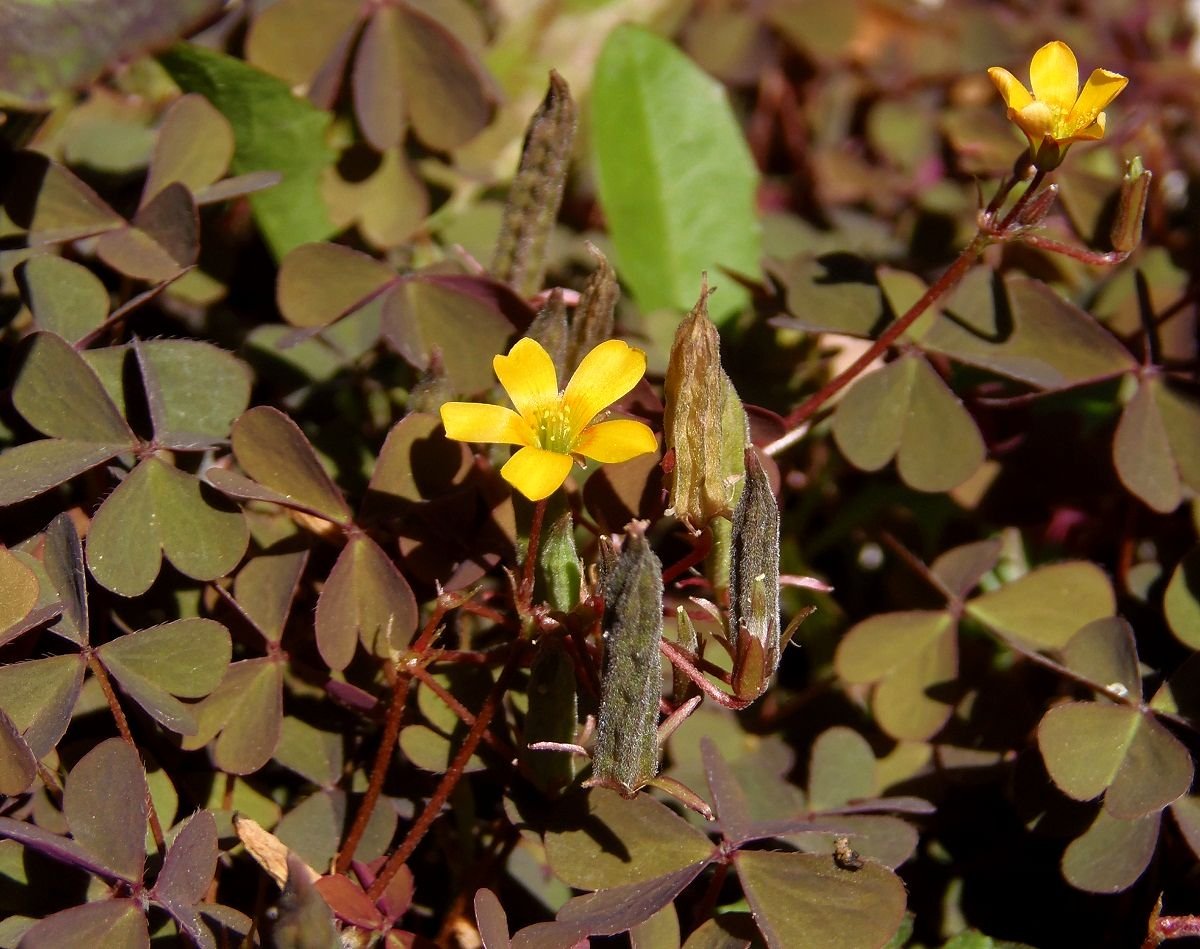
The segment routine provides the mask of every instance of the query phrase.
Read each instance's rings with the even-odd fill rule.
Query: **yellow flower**
[[[1105,115],[1103,111],[1125,87],[1128,81],[1126,77],[1104,69],[1095,69],[1080,92],[1077,60],[1071,49],[1060,40],[1043,45],[1033,56],[1030,67],[1030,91],[1006,69],[994,66],[987,71],[1007,105],[1008,118],[1015,123],[1028,138],[1032,163],[1045,172],[1058,166],[1072,141],[1101,139],[1105,129]]]
[[[555,367],[548,353],[534,339],[521,338],[506,355],[497,355],[493,361],[494,371],[517,411],[491,404],[453,402],[442,405],[441,414],[447,437],[462,441],[508,444],[521,446],[500,471],[505,480],[531,500],[543,500],[561,486],[571,469],[573,459],[589,458],[604,463],[620,462],[657,449],[657,441],[647,424],[629,419],[600,420],[603,410],[629,392],[643,376],[646,368],[646,354],[617,339],[601,343],[585,356],[564,390],[559,390]]]

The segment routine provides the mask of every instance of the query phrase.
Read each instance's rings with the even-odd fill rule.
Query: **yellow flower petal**
[[[501,470],[501,474],[507,482],[531,500],[538,501],[547,497],[560,487],[570,472],[573,460],[568,456],[534,447],[523,447],[517,451]]]
[[[601,411],[628,393],[644,375],[646,368],[645,353],[629,346],[622,340],[609,340],[593,348],[583,359],[567,386],[564,396],[564,402],[571,412],[573,432],[578,433]]]
[[[1022,83],[1008,70],[1000,67],[991,67],[988,71],[989,76],[1002,96],[1007,107],[1018,111],[1033,101],[1030,93]]]
[[[441,416],[447,437],[456,440],[473,442],[530,445],[534,444],[533,434],[524,419],[512,410],[494,404],[451,402],[441,405]]]
[[[1065,116],[1069,113],[1079,93],[1078,65],[1075,55],[1067,45],[1060,41],[1054,41],[1043,46],[1033,54],[1030,69],[1031,89],[1036,99],[1047,104],[1054,113]]]
[[[602,463],[619,463],[643,454],[657,451],[657,442],[651,429],[642,422],[628,419],[616,419],[598,423],[586,429],[574,448],[578,453]]]
[[[1128,84],[1128,79],[1120,74],[1102,69],[1094,69],[1070,112],[1067,124],[1072,129],[1088,128],[1096,121],[1103,111]]]
[[[1105,130],[1105,113],[1101,112],[1096,116],[1096,120],[1090,125],[1074,133],[1070,141],[1083,140],[1097,140],[1103,137]]]
[[[531,427],[536,425],[535,413],[542,405],[558,398],[558,385],[556,372],[552,359],[542,346],[533,339],[527,337],[519,340],[506,355],[497,355],[493,361],[494,371],[518,412]]]
[[[1042,101],[1033,101],[1018,112],[1009,111],[1010,117],[1027,136],[1030,140],[1031,146],[1036,149],[1046,135],[1052,135],[1054,122],[1053,115],[1049,107]]]

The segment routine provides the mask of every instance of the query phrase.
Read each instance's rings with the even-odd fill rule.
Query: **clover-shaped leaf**
[[[262,767],[276,751],[283,718],[283,666],[270,658],[253,658],[230,664],[221,682],[205,698],[190,709],[196,723],[196,734],[183,736],[182,746],[186,751],[200,748],[212,742],[212,760],[223,771],[230,774],[250,774]]]
[[[909,354],[859,379],[840,402],[834,415],[833,432],[839,448],[854,465],[868,471],[878,470],[895,456],[900,477],[910,486],[925,491],[949,491],[970,477],[985,459],[985,445],[977,426],[958,398],[922,356]]]
[[[1077,800],[1086,801],[1104,794],[1104,810],[1117,820],[1132,820],[1162,809],[1186,793],[1192,781],[1193,763],[1188,751],[1152,714],[1133,707],[1078,701],[1054,707],[1045,715],[1038,729],[1038,743],[1051,778],[1064,793]]]
[[[1091,622],[1078,631],[1062,649],[1063,662],[1068,668],[1093,682],[1136,699],[1141,698],[1141,680],[1133,630],[1125,620],[1119,617],[1108,617]]]
[[[1155,511],[1168,514],[1182,502],[1185,489],[1196,492],[1200,487],[1200,404],[1166,385],[1162,377],[1150,377],[1139,382],[1135,393],[1125,407],[1115,433],[1113,455],[1118,474],[1126,487]]]
[[[1192,549],[1180,562],[1173,571],[1164,594],[1163,607],[1167,623],[1177,639],[1192,649],[1200,649],[1200,547]]]
[[[1127,889],[1135,883],[1149,864],[1157,845],[1161,820],[1161,811],[1154,811],[1140,817],[1126,820],[1116,818],[1105,809],[1100,809],[1088,830],[1069,845],[1063,855],[1061,863],[1063,874],[1067,881],[1079,889],[1097,893],[1116,893]]]
[[[52,254],[41,254],[21,264],[17,272],[23,299],[30,310],[38,328],[55,333],[74,344],[105,321],[109,310],[109,295],[102,282],[86,267]]]

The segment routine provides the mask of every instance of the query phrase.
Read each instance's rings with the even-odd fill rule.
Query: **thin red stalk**
[[[431,796],[420,816],[412,826],[401,845],[389,858],[367,893],[372,902],[380,897],[396,874],[414,852],[441,811],[443,806],[463,776],[465,766],[481,741],[519,664],[524,651],[522,642],[516,642],[513,646],[507,663],[476,716],[474,722],[441,781]]]
[[[443,686],[423,667],[415,666],[412,670],[412,676],[433,692],[468,728],[474,724],[476,717]],[[490,732],[484,732],[483,741],[510,760],[514,755],[513,749],[507,747],[503,744]]]
[[[1164,940],[1194,936],[1200,936],[1200,916],[1165,916],[1154,919],[1151,930],[1143,944],[1143,949],[1153,949],[1161,944]]]
[[[141,757],[140,752],[133,737],[124,714],[106,671],[94,654],[89,652],[87,658],[88,665],[99,684],[109,706],[119,733],[123,740]],[[160,853],[165,852],[165,837],[151,797],[148,792],[146,797],[148,821],[155,844]]]
[[[725,708],[739,710],[747,708],[754,701],[740,699],[718,688],[705,677],[679,648],[667,640],[661,640],[659,644],[660,651],[675,667],[679,669],[709,697]]]
[[[680,560],[663,571],[662,578],[663,585],[666,586],[687,570],[704,559],[712,548],[713,543],[711,530],[706,527],[699,537],[695,538],[692,550]]]
[[[524,613],[528,611],[532,598],[541,531],[548,502],[544,499],[536,502],[533,512],[525,560],[518,594],[520,611]]]

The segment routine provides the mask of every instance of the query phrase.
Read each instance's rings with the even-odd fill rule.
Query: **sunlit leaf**
[[[694,305],[700,273],[708,270],[711,282],[721,286],[708,305],[713,319],[720,322],[745,304],[746,293],[730,280],[716,277],[722,267],[752,276],[759,273],[759,228],[753,199],[759,175],[721,86],[702,72],[667,40],[628,24],[612,31],[597,61],[591,104],[591,137],[601,201],[617,257],[617,269],[644,311],[667,307],[685,311]]]
[[[202,96],[193,93],[184,96],[174,102],[163,116],[142,196],[142,205],[149,201],[171,183],[179,182],[194,194],[223,177],[228,169],[234,153],[234,135],[228,120]]]
[[[28,239],[33,245],[57,243],[99,234],[124,225],[125,221],[90,188],[64,167],[38,154],[27,152],[18,155],[6,171],[6,180],[3,192],[4,208],[17,226],[28,231]]]
[[[101,236],[97,244],[97,254],[105,263],[129,277],[152,282],[168,281],[196,262],[199,251],[199,221],[194,198],[182,184],[174,183],[167,186],[138,211],[129,226],[112,230]]]
[[[88,269],[74,262],[49,254],[44,254],[33,258],[20,266],[18,276],[23,298],[30,309],[38,328],[52,332],[74,343],[101,324],[108,315],[109,303],[108,293],[101,281]]]
[[[1163,605],[1164,613],[1171,630],[1178,639],[1193,650],[1200,649],[1200,548],[1195,548],[1186,555],[1173,572],[1164,594]]]
[[[364,305],[398,279],[396,273],[388,266],[360,252],[341,245],[314,243],[296,247],[281,260],[276,295],[280,312],[290,324],[300,327],[317,327],[327,325]]]
[[[269,659],[249,659],[230,664],[222,681],[211,693],[193,708],[197,726],[197,734],[184,737],[182,745],[187,750],[199,748],[215,740],[212,749],[213,760],[222,771],[232,774],[250,774],[262,767],[275,753],[281,732],[282,715],[282,666]]]
[[[249,404],[251,379],[246,366],[232,355],[210,344],[196,340],[152,340],[135,344],[157,442],[168,447],[199,447],[228,438],[232,423]]]
[[[249,560],[239,572],[234,582],[234,595],[240,608],[267,640],[273,642],[279,642],[308,557],[307,550],[269,550]]]
[[[34,572],[4,547],[0,546],[0,632],[7,630],[25,617],[38,601],[39,585]]]
[[[347,178],[340,173],[346,160],[345,154],[336,171],[330,168],[323,181],[322,193],[338,230],[355,224],[364,239],[376,248],[390,248],[401,244],[411,237],[428,215],[430,199],[427,190],[398,148],[391,148],[379,157],[377,167],[364,178]]]
[[[49,753],[66,731],[83,681],[84,663],[78,655],[65,655],[0,666],[0,704],[39,760]]]
[[[76,943],[98,946],[119,946],[125,949],[149,949],[150,943],[147,921],[142,909],[133,899],[113,899],[74,906],[46,918],[29,929],[21,939],[21,945],[37,949],[57,949],[62,946]]]
[[[1112,617],[1094,621],[1078,631],[1062,649],[1064,664],[1070,669],[1103,686],[1109,686],[1136,699],[1141,696],[1141,682],[1133,630],[1123,618]]]
[[[969,601],[967,609],[970,614],[996,631],[1020,640],[1036,648],[1061,648],[1079,628],[1092,621],[1114,615],[1116,607],[1115,598],[1109,579],[1098,566],[1084,562],[1068,562],[1041,567],[998,589]]]

